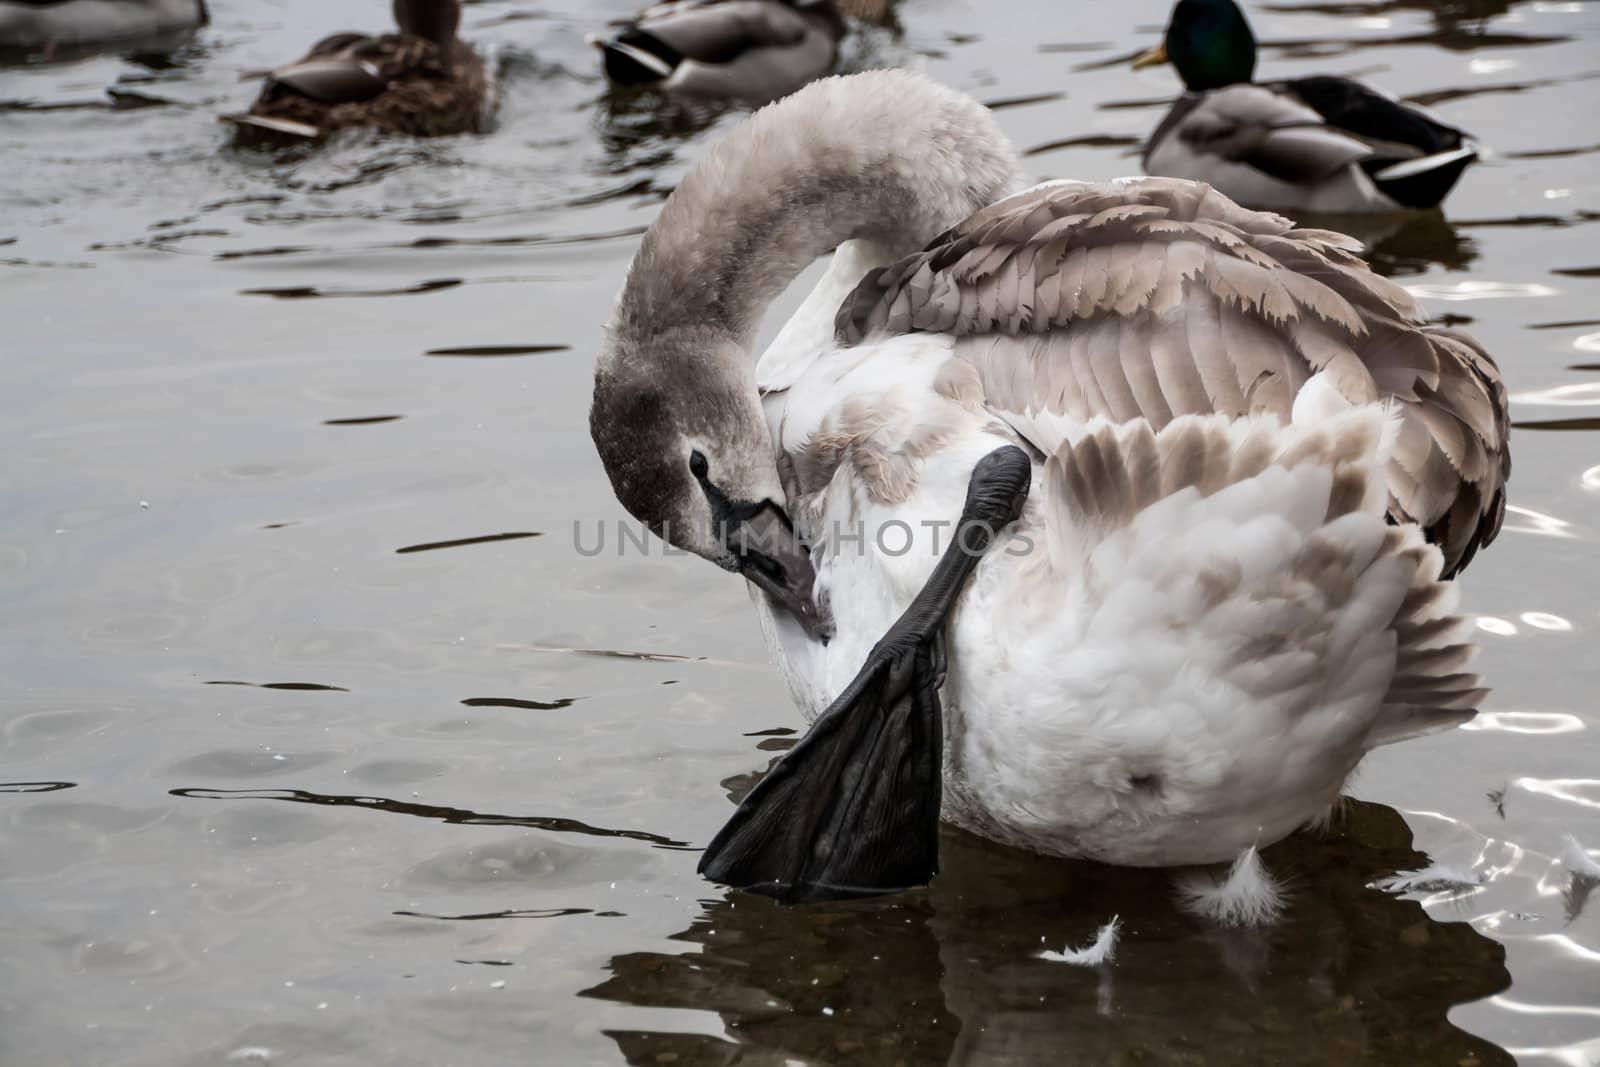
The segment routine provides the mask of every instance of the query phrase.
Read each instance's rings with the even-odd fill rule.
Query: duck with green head
[[[1349,78],[1318,76],[1272,82],[1254,82],[1257,42],[1244,15],[1233,0],[1179,0],[1161,45],[1137,57],[1134,68],[1172,62],[1187,88],[1146,143],[1142,164],[1148,174],[1203,180],[1235,200],[1253,207],[1333,213],[1369,213],[1436,208],[1479,152],[1468,134]]]

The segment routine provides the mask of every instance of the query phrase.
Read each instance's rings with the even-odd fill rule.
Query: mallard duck
[[[78,53],[100,48],[149,43],[176,44],[210,21],[204,0],[0,0],[0,51],[50,54],[60,50]]]
[[[935,870],[937,819],[1038,852],[1139,866],[1215,863],[1241,857],[1326,813],[1369,748],[1467,721],[1485,692],[1468,665],[1472,624],[1454,612],[1453,576],[1500,530],[1509,465],[1506,393],[1493,360],[1467,334],[1428,326],[1407,292],[1367,269],[1350,238],[1242,208],[1203,183],[1160,178],[1048,183],[1017,192],[1018,157],[983,106],[916,74],[878,71],[822,80],[757,113],[716,146],[678,186],[642,240],[607,330],[595,373],[591,433],[619,502],[661,537],[748,579],[770,644],[811,729],[749,796],[706,852],[701,869],[714,880],[792,899],[884,892],[924,883]],[[753,367],[749,349],[765,308],[810,262],[835,251],[818,286]]]
[[[828,71],[835,61],[838,44],[847,26],[834,0],[674,0],[645,9],[610,38],[591,36],[588,41],[602,52],[606,75],[617,85],[655,88],[686,95],[762,101],[783,96]]]
[[[481,57],[456,35],[461,13],[459,0],[393,0],[393,13],[400,33],[375,36],[350,32],[335,34],[320,41],[299,61],[265,73],[265,85],[248,112],[220,117],[246,130],[316,139],[348,127],[367,127],[416,136],[438,136],[481,131],[486,122],[491,102],[491,82]]]
[[[1233,0],[1179,0],[1161,44],[1135,59],[1134,68],[1172,62],[1188,90],[1174,104],[1145,145],[1143,164],[1146,173],[1205,181],[1229,197],[1252,207],[1335,213],[1386,212],[1437,207],[1479,152],[1468,134],[1353,80],[1331,75],[1262,83],[1253,82],[1257,44],[1246,19]]]

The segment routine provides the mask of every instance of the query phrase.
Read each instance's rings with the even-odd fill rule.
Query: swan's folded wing
[[[1346,412],[1312,428],[1206,417],[1177,419],[1160,432],[1143,423],[1101,427],[1055,452],[1044,465],[1039,501],[1050,517],[1045,545],[1052,583],[1073,583],[1096,574],[1076,589],[1081,610],[1088,611],[1085,654],[1169,633],[1170,620],[1181,617],[1193,643],[1182,648],[1186,687],[1200,677],[1219,679],[1243,700],[1276,701],[1319,715],[1350,700],[1362,708],[1381,698],[1385,711],[1372,722],[1369,744],[1382,744],[1455,726],[1472,718],[1487,692],[1472,669],[1474,621],[1457,612],[1458,590],[1441,579],[1441,554],[1412,527],[1383,524],[1384,477],[1377,463],[1385,419],[1370,408]],[[1117,575],[1135,575],[1142,602],[1098,599],[1098,589],[1117,588]]]
[[[1287,218],[1243,209],[1203,184],[1148,177],[1101,184],[1049,183],[986,208],[910,257],[869,274],[841,307],[836,327],[841,342],[927,330],[956,335],[956,354],[976,368],[986,406],[1046,454],[1099,423],[1145,419],[1158,429],[1180,415],[1272,413],[1284,422],[1316,418],[1352,405],[1389,400],[1398,411],[1400,426],[1387,473],[1394,518],[1419,524],[1444,551],[1447,574],[1457,570],[1500,529],[1509,464],[1506,393],[1493,360],[1465,334],[1424,327],[1418,306],[1404,290],[1373,273],[1353,252],[1355,241],[1327,231],[1295,229]]]

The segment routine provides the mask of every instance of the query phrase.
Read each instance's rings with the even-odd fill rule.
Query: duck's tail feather
[[[664,81],[673,74],[678,60],[666,48],[647,36],[634,31],[632,41],[619,37],[608,40],[592,34],[585,40],[602,52],[605,73],[613,82],[623,85],[651,85]],[[655,43],[659,50],[669,52],[664,57],[646,46]]]
[[[1457,148],[1395,163],[1375,165],[1369,170],[1369,176],[1381,192],[1404,207],[1422,209],[1436,207],[1451,190],[1467,167],[1480,158],[1479,147],[1469,141]]]
[[[221,114],[218,120],[238,127],[258,130],[280,135],[308,139],[319,139],[324,136],[324,131],[317,127],[309,124],[287,119],[246,113]]]

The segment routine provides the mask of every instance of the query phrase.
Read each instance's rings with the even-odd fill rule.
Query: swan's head
[[[666,541],[746,577],[792,614],[811,636],[826,639],[828,628],[814,601],[815,575],[808,551],[789,520],[773,447],[745,355],[709,332],[681,330],[649,338],[647,353],[615,337],[598,364],[590,430],[617,498],[630,513]]]

